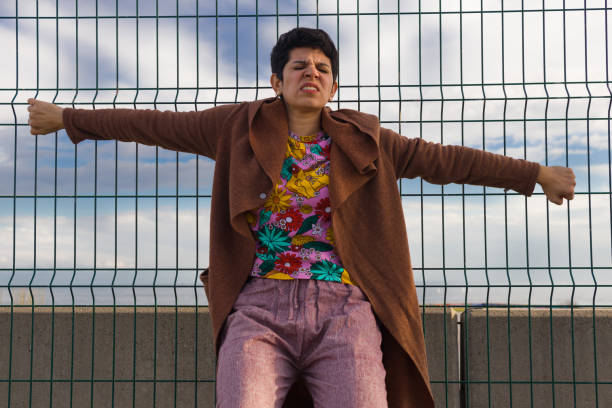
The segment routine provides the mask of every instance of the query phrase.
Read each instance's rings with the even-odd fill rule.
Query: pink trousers
[[[387,407],[385,372],[382,362],[381,335],[370,304],[357,286],[314,280],[283,280],[252,278],[244,286],[224,327],[218,359],[216,388],[217,408],[281,408],[291,386],[298,378],[302,379],[313,399],[314,407],[335,408]]]

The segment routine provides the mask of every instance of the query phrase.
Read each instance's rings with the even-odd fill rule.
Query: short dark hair
[[[289,59],[290,51],[295,48],[302,47],[307,47],[319,49],[330,59],[332,66],[333,81],[336,81],[338,74],[338,52],[333,42],[325,30],[301,27],[297,27],[281,35],[272,50],[271,55],[271,65],[272,73],[276,74],[282,81],[282,71]]]

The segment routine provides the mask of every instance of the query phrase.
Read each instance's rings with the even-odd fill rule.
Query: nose
[[[305,68],[304,71],[304,75],[310,77],[314,78],[318,78],[320,73],[316,67],[315,63],[311,61]]]

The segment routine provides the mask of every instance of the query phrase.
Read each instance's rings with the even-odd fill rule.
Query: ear
[[[281,94],[282,88],[282,80],[278,78],[277,74],[273,73],[270,78],[270,83],[273,89],[277,95]]]
[[[338,88],[338,83],[336,80],[332,86],[332,87],[329,100],[331,101],[333,98]]]

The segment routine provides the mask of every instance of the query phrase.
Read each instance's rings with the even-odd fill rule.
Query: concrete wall
[[[59,307],[53,308],[0,307],[0,407],[45,406],[72,407],[153,406],[206,407],[214,407],[214,357],[208,309],[189,307],[137,307],[98,307]],[[462,393],[470,407],[490,406],[497,407],[529,407],[533,398],[533,406],[553,407],[551,377],[555,377],[554,407],[574,406],[574,388],[576,392],[576,406],[595,407],[595,396],[601,408],[612,405],[612,310],[597,309],[595,321],[591,310],[575,309],[572,317],[569,310],[553,311],[552,321],[548,310],[531,310],[531,325],[528,310],[514,309],[508,320],[507,309],[472,309],[460,317],[449,308],[425,308],[424,325],[431,380],[437,407],[460,408]],[[593,323],[596,327],[597,359],[593,355]],[[595,394],[594,375],[597,363],[597,380],[608,384],[599,384]],[[465,366],[464,377],[466,388],[461,387],[461,363]],[[572,358],[572,320],[574,337]],[[460,355],[461,342],[466,353]],[[554,352],[554,368],[550,363]],[[534,381],[532,386],[523,382]],[[553,344],[551,348],[551,323]],[[509,384],[510,373],[513,383]]]
[[[612,309],[577,309],[525,309],[499,309],[471,309],[462,316],[463,320],[465,356],[465,392],[469,407],[602,407],[612,407]]]
[[[458,332],[458,315],[450,308],[425,308],[423,324],[424,328],[429,370],[431,385],[437,407],[460,408],[460,366]]]

